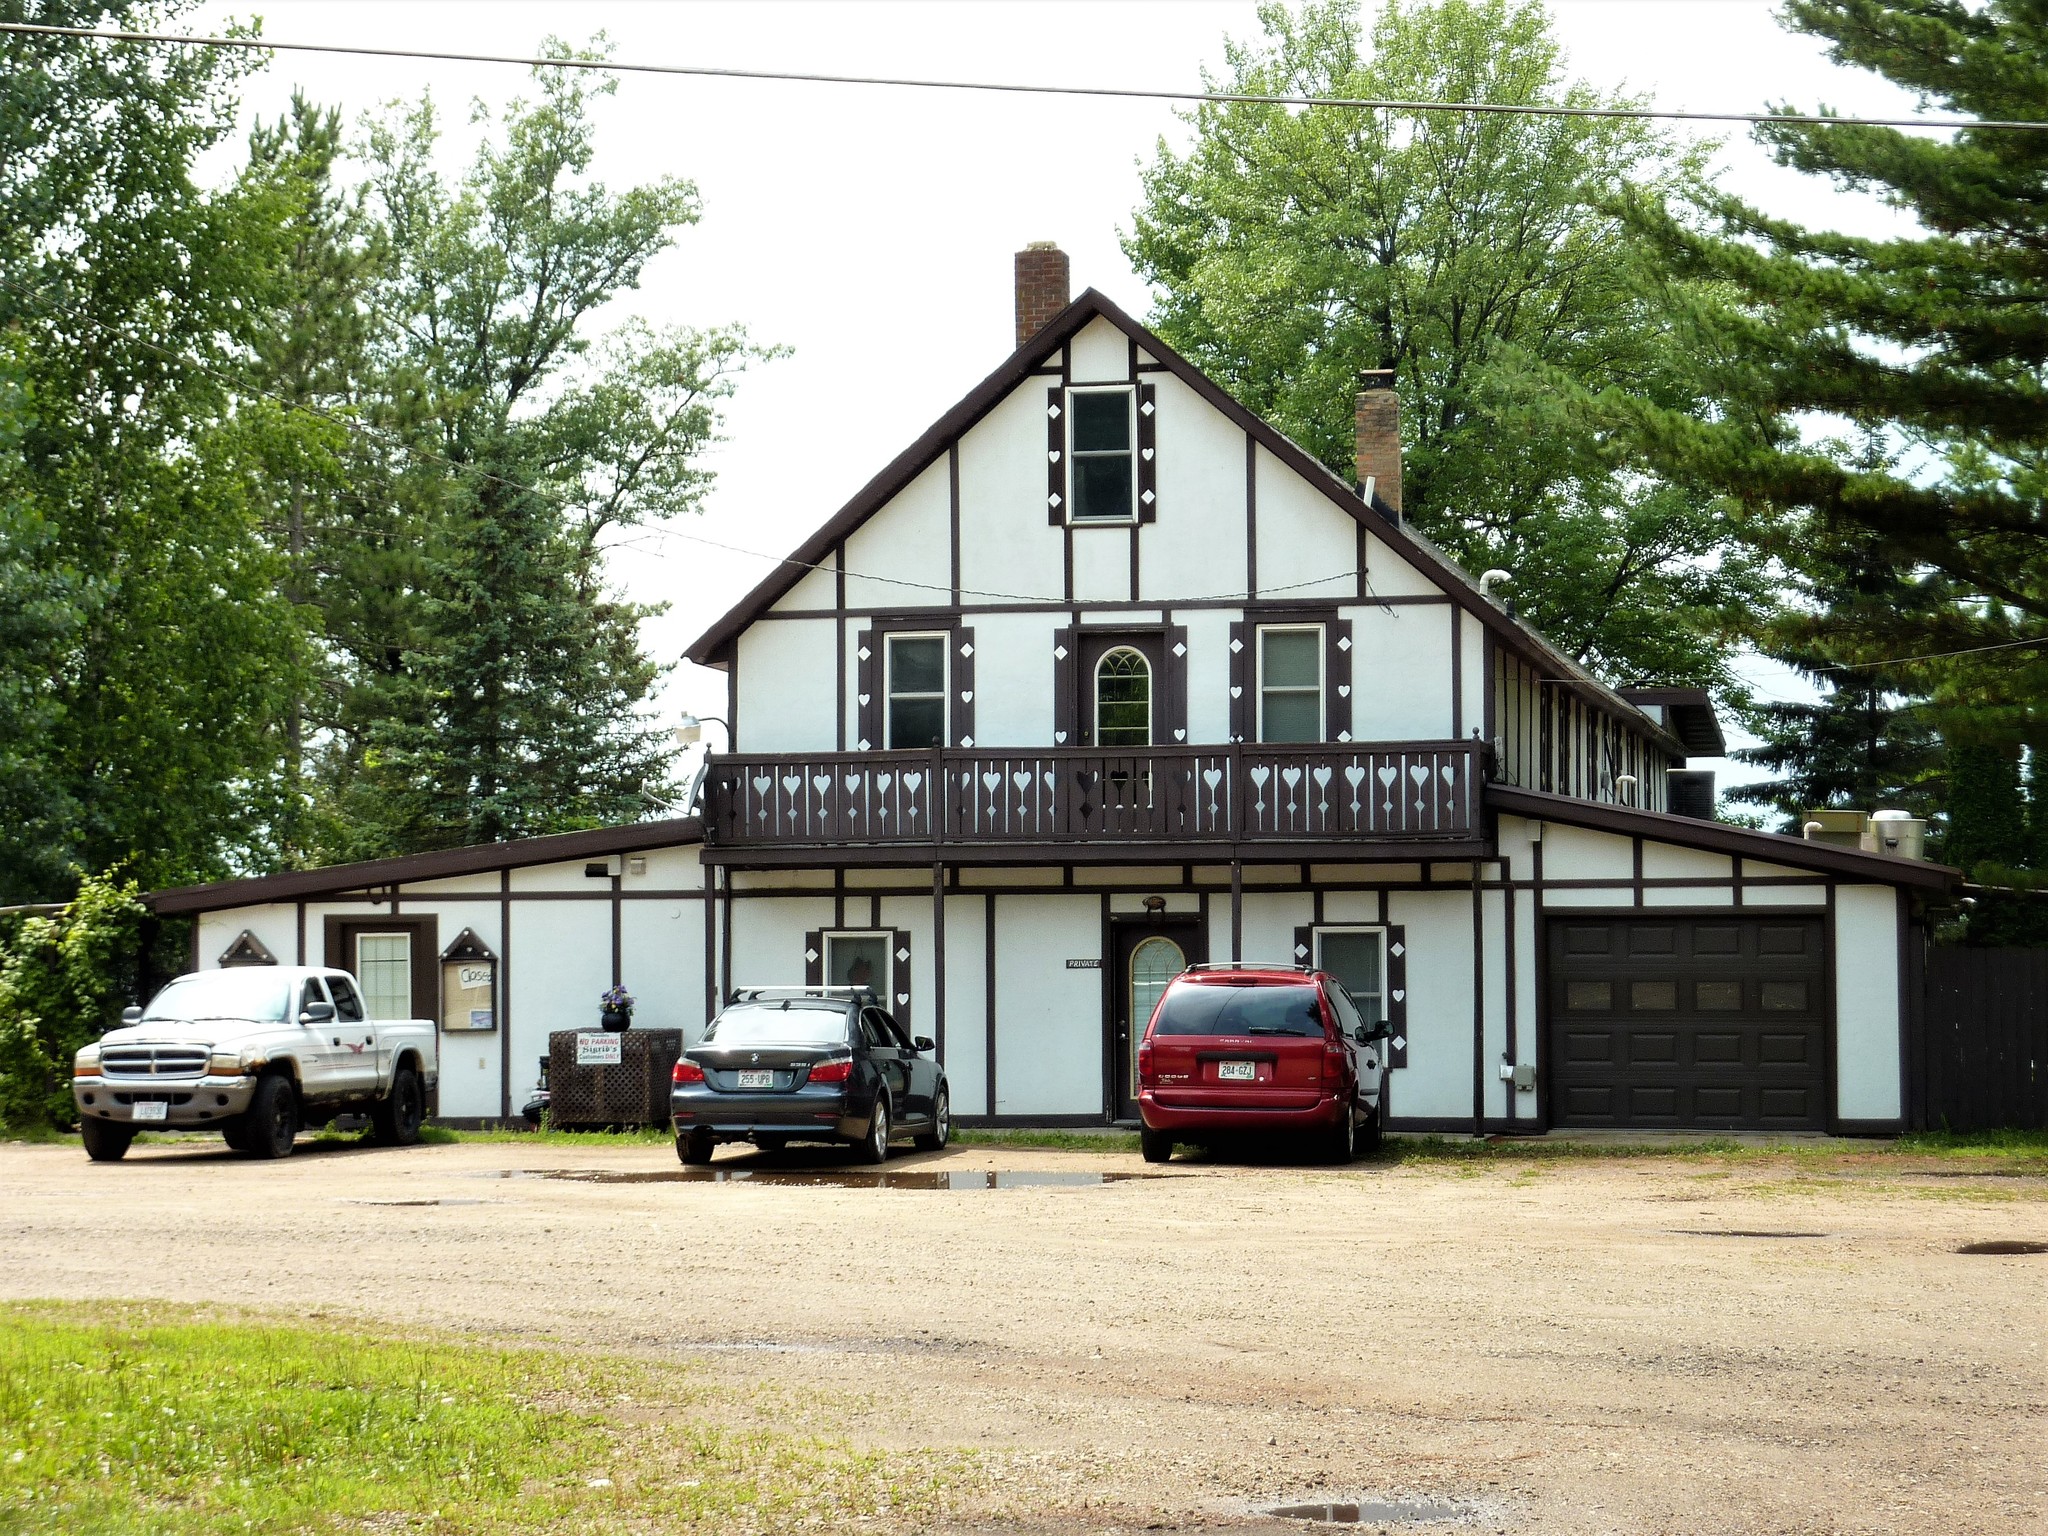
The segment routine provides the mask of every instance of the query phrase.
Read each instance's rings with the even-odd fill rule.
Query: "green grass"
[[[774,1530],[820,1514],[829,1527],[895,1516],[925,1524],[973,1463],[966,1454],[860,1452],[842,1442],[761,1428],[748,1403],[710,1392],[681,1369],[625,1360],[442,1340],[407,1341],[160,1306],[32,1303],[0,1306],[0,1533],[63,1532],[68,1536],[198,1536],[381,1530],[488,1536],[707,1529]]]

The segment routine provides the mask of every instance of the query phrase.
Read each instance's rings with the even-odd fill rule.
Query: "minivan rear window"
[[[1233,985],[1204,982],[1178,984],[1167,991],[1151,1031],[1156,1035],[1278,1035],[1320,1037],[1325,1034],[1316,988],[1311,985]]]

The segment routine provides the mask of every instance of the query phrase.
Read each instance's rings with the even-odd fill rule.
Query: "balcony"
[[[1486,851],[1481,798],[1487,751],[1476,740],[1370,744],[1254,745],[1158,748],[1122,752],[1091,749],[942,749],[933,751],[719,756],[707,764],[703,806],[707,858],[719,863],[904,862],[967,858],[999,862],[1186,862],[1241,858],[1471,857]]]

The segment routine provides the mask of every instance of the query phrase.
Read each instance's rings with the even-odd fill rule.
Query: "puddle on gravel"
[[[959,1191],[1045,1187],[1082,1187],[1173,1176],[1062,1171],[991,1171],[705,1168],[679,1168],[670,1170],[490,1170],[476,1176],[498,1178],[531,1178],[601,1184],[703,1183],[741,1182],[780,1186],[905,1189]]]
[[[491,1202],[475,1198],[448,1197],[444,1198],[347,1199],[340,1202],[359,1205],[393,1207],[466,1206],[483,1205]]]
[[[1834,1235],[1825,1232],[1807,1231],[1736,1229],[1670,1229],[1674,1235],[1747,1239],[1822,1239]]]
[[[1466,1506],[1426,1500],[1377,1502],[1311,1503],[1283,1505],[1266,1511],[1270,1516],[1319,1523],[1389,1525],[1416,1524],[1457,1520],[1467,1517],[1475,1512]]]
[[[1993,1240],[1962,1245],[1955,1250],[1958,1254],[1971,1255],[2031,1255],[2048,1254],[2048,1242],[2021,1240]]]

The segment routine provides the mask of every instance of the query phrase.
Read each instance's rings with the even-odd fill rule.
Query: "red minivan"
[[[1294,1134],[1312,1137],[1328,1160],[1346,1162],[1379,1143],[1386,1030],[1367,1023],[1340,983],[1328,974],[1285,965],[1197,965],[1171,981],[1156,1005],[1137,1055],[1142,1154],[1150,1163],[1170,1160],[1176,1141],[1203,1142],[1248,1134]]]

